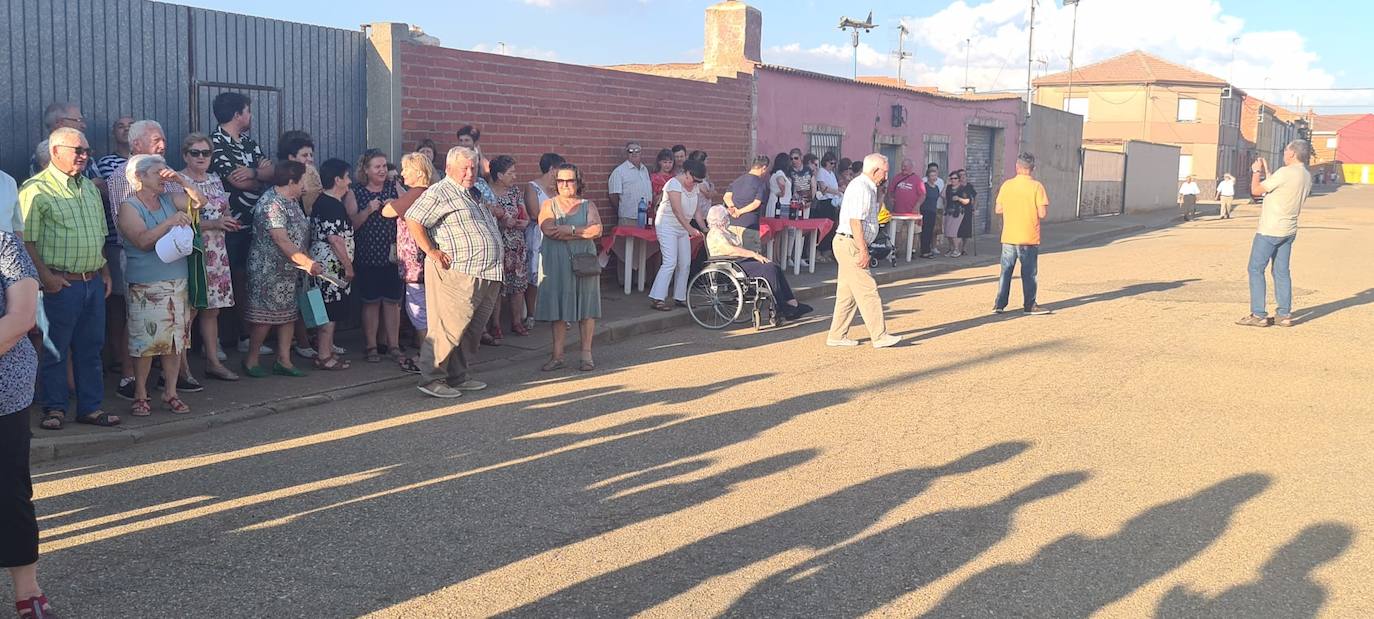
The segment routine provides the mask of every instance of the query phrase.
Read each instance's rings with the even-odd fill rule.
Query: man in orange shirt
[[[1036,304],[1038,253],[1041,238],[1040,223],[1046,216],[1049,202],[1044,186],[1032,176],[1035,164],[1033,154],[1021,152],[1016,161],[1017,176],[1003,183],[997,195],[995,212],[1003,216],[1001,267],[998,292],[993,312],[1003,313],[1009,301],[1012,275],[1017,261],[1021,261],[1021,274],[1024,301],[1023,310],[1026,315],[1043,315],[1051,312]]]

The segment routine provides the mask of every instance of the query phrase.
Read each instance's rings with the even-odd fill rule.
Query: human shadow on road
[[[1374,303],[1374,287],[1355,294],[1347,298],[1295,311],[1293,317],[1295,324],[1302,324],[1323,318],[1340,310]]]
[[[1172,290],[1200,280],[1194,278],[1180,280],[1134,284],[1124,286],[1115,290],[1089,294],[1062,300],[1042,303],[1042,307],[1058,312],[1090,304]],[[925,341],[989,324],[997,323],[1021,317],[1023,313],[1015,303],[1016,288],[1019,284],[1013,282],[1013,302],[1003,314],[983,314],[957,321],[917,329],[908,333],[914,334],[914,341]],[[994,286],[989,289],[991,293],[990,299],[995,298],[996,290]]]
[[[998,443],[935,467],[905,469],[871,479],[766,518],[696,541],[673,551],[578,583],[500,616],[513,617],[578,616],[606,615],[629,616],[653,607],[716,576],[723,575],[792,550],[824,548],[847,541],[897,507],[924,492],[932,483],[943,477],[968,473],[1010,460],[1030,447],[1026,442]]]
[[[989,504],[936,512],[844,545],[767,578],[741,597],[724,615],[731,617],[787,616],[792,617],[856,617],[866,614],[955,570],[1008,536],[1015,512],[1027,504],[1066,492],[1090,478],[1086,472],[1071,472],[1049,476]]]
[[[1075,533],[1048,544],[1026,562],[1002,564],[970,577],[947,595],[926,617],[1086,617],[1190,560],[1218,539],[1225,531],[1237,509],[1269,487],[1270,477],[1253,473],[1230,478],[1182,499],[1155,506],[1128,521],[1117,534],[1102,538],[1091,538]]]
[[[1203,617],[1252,618],[1280,616],[1288,618],[1316,617],[1328,598],[1326,589],[1312,578],[1312,571],[1343,554],[1350,546],[1354,533],[1350,527],[1340,523],[1324,522],[1307,527],[1275,553],[1262,567],[1260,580],[1230,588],[1214,597],[1180,586],[1173,589],[1162,599],[1155,616],[1160,619]]]

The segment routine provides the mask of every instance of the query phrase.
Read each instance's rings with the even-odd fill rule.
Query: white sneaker
[[[248,351],[249,341],[246,339],[242,339],[237,343],[237,347],[238,352],[246,354]],[[269,355],[274,354],[274,350],[266,345],[265,344],[260,346],[259,353],[261,355]]]
[[[333,345],[332,348],[334,355],[342,355],[347,354],[347,349],[344,348],[337,345]]]
[[[891,347],[901,342],[901,337],[892,334],[888,334],[883,337],[872,342],[872,346],[876,349]]]
[[[312,360],[318,357],[318,353],[313,347],[306,347],[294,346],[293,349],[295,354],[303,358]]]
[[[850,347],[859,346],[859,341],[847,338],[837,340],[833,339],[826,339],[826,345],[832,347]]]

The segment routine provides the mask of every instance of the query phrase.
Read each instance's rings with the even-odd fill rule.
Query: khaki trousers
[[[450,386],[455,386],[469,379],[469,369],[476,357],[482,333],[498,303],[501,282],[480,279],[455,271],[440,268],[435,261],[425,260],[425,301],[427,308],[428,329],[421,350],[419,364],[421,371],[420,385],[425,385],[438,380],[446,380]]]
[[[861,315],[871,340],[875,341],[888,335],[877,285],[865,263],[862,268],[856,264],[860,251],[858,244],[863,242],[850,237],[837,235],[834,240],[834,249],[839,267],[834,312],[828,336],[830,340],[844,339],[857,311]]]
[[[1231,213],[1234,199],[1232,196],[1221,196],[1220,201],[1220,216],[1223,218],[1229,218]]]

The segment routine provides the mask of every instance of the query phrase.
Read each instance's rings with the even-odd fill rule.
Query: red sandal
[[[53,613],[46,597],[42,595],[19,601],[15,603],[17,613],[20,619],[57,619],[57,615]]]
[[[185,414],[191,412],[191,408],[178,397],[174,396],[163,400],[163,402],[169,411],[175,414]]]

